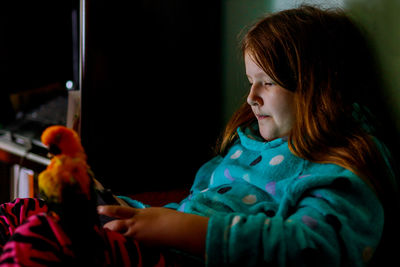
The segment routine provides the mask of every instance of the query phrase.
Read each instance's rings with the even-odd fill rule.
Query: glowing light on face
[[[281,137],[288,135],[294,123],[294,93],[285,89],[277,84],[255,63],[250,55],[246,52],[245,57],[246,74],[249,80],[251,87],[247,99],[248,104],[250,105],[258,121],[260,134],[264,139],[269,141]]]

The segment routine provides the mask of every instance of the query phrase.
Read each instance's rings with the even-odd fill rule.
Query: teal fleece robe
[[[372,256],[380,240],[383,229],[384,217],[383,209],[375,194],[357,175],[346,169],[334,164],[318,164],[300,158],[291,153],[286,138],[281,138],[268,142],[258,138],[249,131],[238,129],[239,139],[230,149],[226,156],[217,156],[202,166],[197,173],[189,196],[180,203],[166,206],[181,211],[210,217],[206,242],[206,266],[364,266]]]
[[[267,142],[248,129],[243,130],[238,128],[239,138],[224,157],[218,156],[206,163],[198,170],[189,196],[179,203],[171,203],[165,206],[180,211],[210,217],[206,241],[206,266],[325,266],[350,266],[354,267],[367,265],[379,243],[383,231],[384,217],[383,208],[375,194],[362,179],[350,171],[337,165],[313,163],[292,154],[288,146],[287,139],[281,138]],[[135,200],[123,198],[134,207],[143,208],[147,206]],[[387,157],[387,150],[382,146],[382,154]]]

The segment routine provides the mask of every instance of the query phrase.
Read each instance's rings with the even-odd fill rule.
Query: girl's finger
[[[105,224],[103,227],[112,231],[115,231],[120,233],[123,234],[128,230],[128,227],[124,220],[114,220]]]
[[[113,205],[106,205],[104,206],[98,206],[97,208],[98,214],[105,215],[110,217],[123,219],[125,218],[129,218],[133,216],[137,213],[137,209],[130,207],[121,206]]]

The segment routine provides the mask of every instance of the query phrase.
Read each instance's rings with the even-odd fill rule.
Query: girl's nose
[[[262,99],[257,93],[257,89],[255,85],[253,84],[250,89],[249,93],[247,97],[247,103],[252,106],[261,106],[263,104],[263,100]]]

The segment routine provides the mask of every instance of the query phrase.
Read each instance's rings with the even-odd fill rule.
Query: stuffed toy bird
[[[45,129],[41,137],[41,141],[48,149],[52,157],[50,163],[43,172],[39,174],[38,180],[39,194],[47,203],[50,210],[59,216],[66,217],[70,216],[68,213],[76,214],[81,211],[86,214],[96,213],[96,204],[108,204],[127,205],[123,200],[113,195],[111,191],[104,188],[101,183],[96,180],[92,171],[87,162],[87,156],[82,146],[80,138],[76,132],[64,126],[55,125]],[[96,221],[91,218],[90,222]]]
[[[51,159],[50,163],[44,171],[39,174],[38,179],[39,194],[41,198],[45,200],[49,210],[49,216],[56,220],[61,226],[70,240],[72,249],[79,262],[93,262],[99,255],[101,248],[90,244],[91,243],[97,244],[97,240],[96,230],[99,225],[99,219],[96,211],[97,199],[93,180],[90,168],[86,160],[87,157],[83,148],[78,134],[71,129],[63,126],[50,126],[42,132],[41,141],[47,147],[51,155]]]
[[[40,173],[38,178],[39,194],[50,206],[54,204],[57,205],[66,204],[65,199],[79,196],[79,199],[83,199],[86,201],[93,201],[94,199],[92,188],[93,184],[91,172],[86,160],[86,155],[81,144],[79,136],[72,130],[63,126],[50,126],[42,133],[41,140],[44,145],[48,147],[49,153],[53,156],[46,170]],[[66,194],[72,194],[75,196],[69,196]],[[58,212],[56,207],[56,213]]]
[[[89,262],[98,261],[101,257],[102,248],[94,244],[101,244],[101,241],[95,241],[99,238],[94,229],[99,229],[100,224],[103,224],[112,218],[103,218],[98,216],[96,206],[99,204],[127,204],[115,196],[109,190],[105,190],[103,186],[96,180],[87,162],[87,156],[83,148],[78,134],[74,131],[64,126],[51,126],[44,130],[41,137],[41,141],[48,149],[51,155],[51,159],[50,163],[44,171],[39,174],[38,179],[39,194],[46,202],[48,206],[50,216],[58,221],[71,241],[73,250],[76,252],[78,258],[84,262]]]

